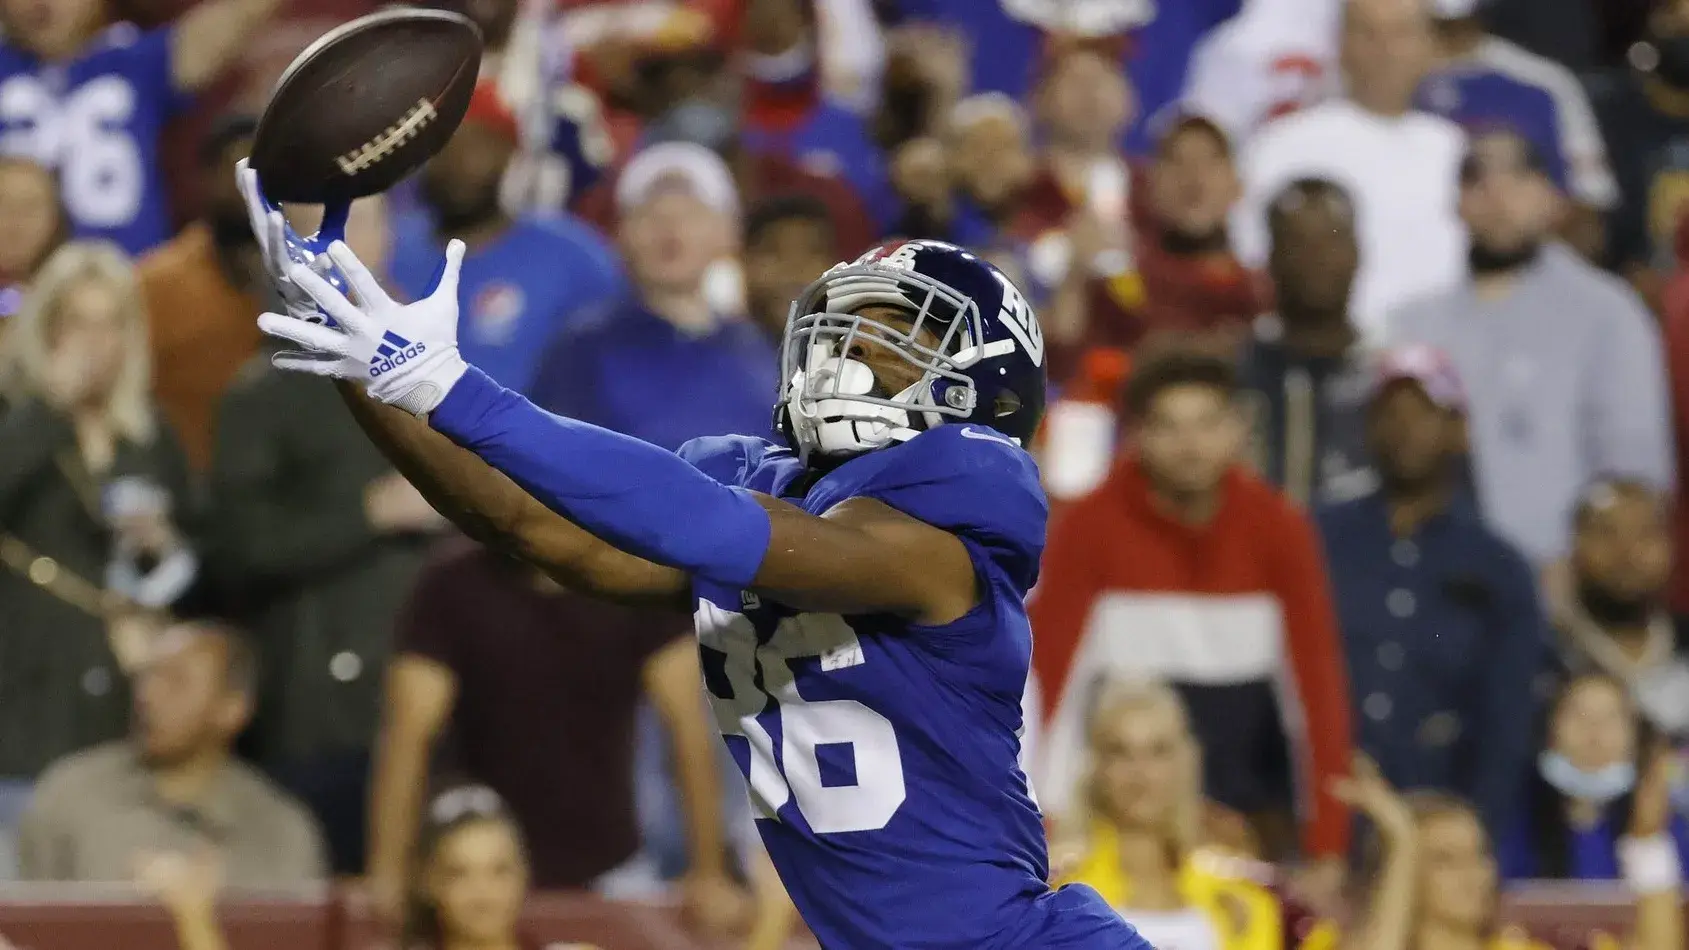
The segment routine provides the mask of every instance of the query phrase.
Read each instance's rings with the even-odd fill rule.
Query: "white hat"
[[[671,141],[652,145],[638,152],[622,170],[615,187],[615,201],[619,212],[647,201],[658,186],[677,179],[705,204],[719,212],[736,216],[740,210],[737,189],[730,171],[720,156],[704,146],[689,142]]]

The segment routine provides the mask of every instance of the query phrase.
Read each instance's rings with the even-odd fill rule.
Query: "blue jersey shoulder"
[[[1022,594],[1035,582],[1048,519],[1048,505],[1033,458],[1013,441],[991,429],[967,425],[943,425],[904,443],[868,453],[844,463],[817,480],[802,497],[802,506],[816,515],[852,497],[872,497],[916,519],[957,534],[981,548]],[[779,495],[804,471],[793,451],[761,439],[732,436],[697,439],[682,447],[680,453],[702,471],[725,483]]]
[[[947,423],[900,445],[863,457],[876,463],[852,494],[871,496],[921,521],[955,533],[985,548],[992,560],[1024,594],[1035,583],[1047,528],[1048,504],[1034,459],[1014,441],[990,428]]]

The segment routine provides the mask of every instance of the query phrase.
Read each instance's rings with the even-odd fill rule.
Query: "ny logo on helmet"
[[[1035,365],[1041,366],[1044,354],[1044,341],[1041,328],[1029,304],[1021,293],[1002,273],[993,271],[994,275],[1003,288],[1002,303],[998,318]]]

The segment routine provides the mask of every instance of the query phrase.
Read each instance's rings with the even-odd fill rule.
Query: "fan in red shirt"
[[[1179,350],[1139,356],[1127,385],[1128,437],[1134,443],[1099,490],[1069,506],[1053,525],[1030,610],[1035,632],[1033,665],[1045,703],[1045,729],[1037,787],[1047,814],[1068,813],[1084,754],[1083,728],[1097,683],[1106,677],[1162,679],[1180,691],[1204,751],[1205,786],[1215,800],[1251,817],[1272,859],[1293,848],[1290,815],[1301,817],[1301,854],[1338,868],[1348,840],[1348,813],[1326,790],[1331,781],[1347,772],[1351,750],[1347,685],[1323,559],[1313,527],[1287,499],[1236,462],[1244,435],[1231,363],[1221,356]]]

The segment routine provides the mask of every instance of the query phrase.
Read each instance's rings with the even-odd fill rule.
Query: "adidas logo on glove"
[[[387,330],[383,335],[383,341],[370,361],[369,376],[373,379],[391,371],[426,352],[426,345],[419,343],[413,343]]]

